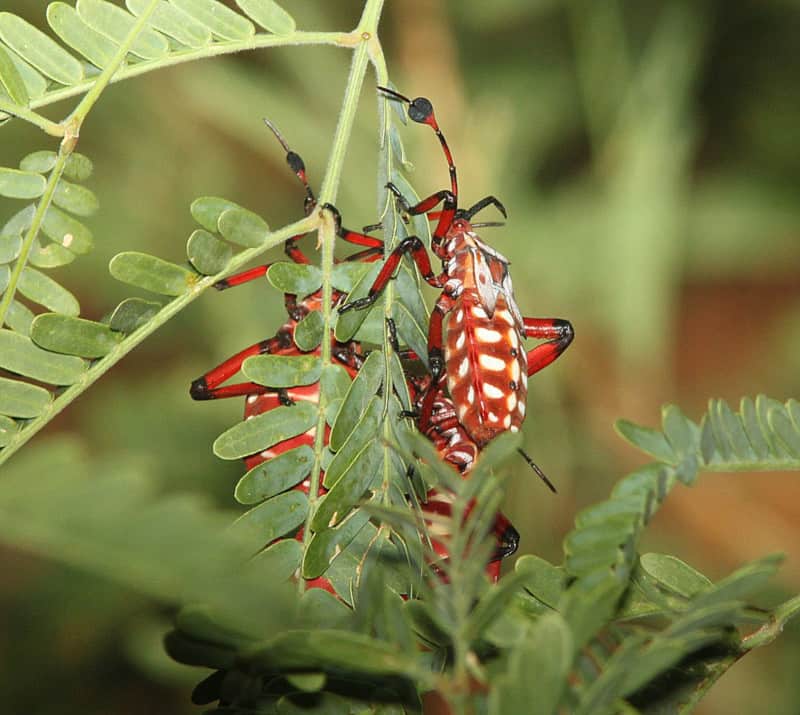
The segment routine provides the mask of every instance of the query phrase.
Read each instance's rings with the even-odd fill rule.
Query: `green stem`
[[[150,0],[150,3],[141,14],[123,42],[119,47],[108,65],[93,82],[84,96],[70,116],[69,121],[73,121],[79,127],[101,94],[109,84],[125,60],[128,53],[138,36],[147,25],[150,17],[157,7],[159,0]]]
[[[309,32],[297,31],[289,34],[280,36],[266,34],[256,35],[243,41],[215,42],[212,46],[171,53],[168,57],[156,60],[139,62],[134,65],[119,69],[108,81],[113,83],[143,75],[149,72],[189,62],[269,47],[320,45],[331,45],[340,47],[351,48],[361,40],[354,33],[338,32]],[[30,106],[34,108],[51,104],[72,97],[81,95],[90,90],[97,80],[91,80],[50,92],[37,99],[32,100]]]
[[[62,123],[62,138],[56,163],[50,174],[43,195],[39,201],[30,227],[27,232],[6,289],[0,302],[0,326],[4,323],[8,309],[15,294],[18,283],[33,245],[69,158],[77,144],[82,123],[88,113],[125,59],[127,53],[155,9],[159,0],[150,0],[150,4],[139,18],[105,70],[92,83],[86,95],[67,120]]]
[[[53,122],[26,107],[18,105],[7,99],[0,97],[0,114],[5,114],[19,118],[36,126],[47,134],[60,137],[64,135],[65,130],[63,125]]]
[[[20,431],[15,439],[0,451],[0,466],[8,459],[50,421],[140,343],[220,279],[232,273],[270,249],[284,242],[287,238],[313,230],[318,224],[318,217],[312,216],[284,227],[270,234],[261,246],[245,250],[234,257],[224,271],[214,276],[207,276],[198,281],[188,292],[174,299],[160,310],[152,319],[125,338],[105,356],[93,364],[81,379],[56,397],[44,413],[29,423]]]
[[[67,161],[72,152],[71,145],[66,138],[61,144],[55,165],[52,170],[29,227],[22,244],[19,255],[11,272],[7,286],[0,301],[0,326],[5,322],[6,314],[15,295],[17,286],[25,266],[34,241],[38,234],[39,230],[63,172]]]
[[[369,62],[368,43],[375,38],[384,0],[367,0],[358,26],[350,36],[359,38],[353,56],[342,105],[325,174],[319,193],[318,201],[320,207],[335,201],[345,156],[351,135],[360,96]],[[330,336],[333,328],[332,283],[332,274],[334,263],[335,234],[331,220],[321,222],[319,229],[319,242],[321,251],[323,336]],[[311,523],[319,499],[318,495],[322,474],[322,458],[325,446],[325,420],[329,397],[320,389],[319,406],[315,443],[315,462],[310,475],[308,496],[309,508],[304,530],[304,546],[308,546],[311,536]],[[331,344],[329,338],[323,338],[321,346],[321,359],[324,369],[331,361]],[[298,579],[298,591],[304,590],[303,579]]]

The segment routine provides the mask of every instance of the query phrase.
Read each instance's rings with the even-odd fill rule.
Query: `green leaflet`
[[[250,469],[239,481],[235,488],[234,497],[242,504],[253,504],[272,497],[296,485],[309,475],[314,463],[314,453],[312,448],[307,445],[302,445],[276,456]]]
[[[327,466],[324,482],[324,486],[330,489],[346,474],[359,454],[368,443],[375,439],[376,435],[380,434],[381,420],[383,409],[383,399],[375,395],[359,414],[359,420],[348,434],[345,442],[338,449],[330,465]],[[342,407],[336,420],[342,419]]]
[[[272,0],[236,0],[236,4],[253,20],[265,29],[279,35],[289,34],[296,29],[296,24],[292,16]]]
[[[77,255],[61,245],[57,243],[49,242],[43,247],[37,237],[31,245],[31,249],[28,258],[28,263],[32,266],[39,268],[53,268],[68,264],[74,261]]]
[[[549,613],[538,620],[512,650],[506,672],[495,679],[489,698],[489,715],[506,715],[512,713],[524,713],[532,715],[549,715],[556,712],[572,661],[572,637],[568,626],[558,613]]]
[[[308,499],[305,493],[298,490],[292,490],[276,496],[249,510],[235,521],[231,528],[236,535],[251,542],[255,551],[259,549],[280,537],[294,530],[304,522],[308,511]]]
[[[116,331],[127,334],[132,332],[149,321],[153,317],[158,313],[161,308],[161,304],[139,298],[129,298],[122,301],[114,310],[109,321],[109,326],[112,331]]]
[[[233,255],[233,250],[230,245],[220,240],[210,233],[202,229],[197,229],[192,233],[187,242],[187,255],[190,262],[197,271],[204,275],[212,275],[222,272],[227,266]]]
[[[0,264],[6,264],[16,259],[20,251],[22,243],[22,239],[20,235],[15,233],[0,233]]]
[[[679,559],[670,555],[648,553],[641,556],[639,562],[642,573],[655,580],[660,588],[664,588],[686,599],[692,598],[712,588],[712,582],[699,572]]]
[[[4,415],[0,415],[0,448],[7,446],[14,438],[19,430],[19,427],[14,420]]]
[[[341,365],[333,363],[324,364],[320,378],[321,387],[330,400],[341,399],[346,395],[351,383],[351,379],[345,368]]]
[[[91,28],[103,36],[110,39],[115,45],[121,45],[128,37],[137,19],[114,4],[100,0],[77,0],[77,12],[85,23]],[[145,28],[138,34],[131,47],[130,52],[146,60],[160,59],[168,54],[169,44],[163,36],[151,29]]]
[[[57,160],[57,156],[56,152],[45,150],[40,150],[27,155],[20,161],[20,169],[31,172],[49,173],[55,165]]]
[[[637,425],[627,420],[619,419],[614,425],[617,432],[620,436],[634,446],[661,461],[673,463],[676,457],[672,449],[661,431]]]
[[[123,282],[160,294],[170,296],[178,296],[186,292],[196,281],[196,275],[187,269],[154,256],[137,252],[123,252],[113,257],[109,265],[109,271],[114,277]]]
[[[362,417],[369,402],[376,394],[382,383],[385,366],[383,353],[379,351],[373,351],[367,358],[355,379],[351,383],[333,428],[331,432],[329,442],[331,449],[338,451]]]
[[[17,199],[32,199],[41,196],[44,191],[46,183],[44,177],[40,174],[27,171],[22,171],[8,168],[0,167],[0,196]]]
[[[191,16],[196,20],[206,26],[214,35],[227,40],[246,40],[255,33],[255,28],[249,20],[235,12],[216,0],[171,0],[171,3]]]
[[[26,86],[18,68],[13,61],[7,50],[0,45],[0,88],[4,89],[13,102],[21,106],[27,106],[30,101]]]
[[[366,319],[368,314],[378,307],[382,312],[382,298],[379,298],[371,309],[351,309],[343,314],[339,314],[335,329],[335,336],[337,340],[345,342],[353,338],[361,325]],[[382,265],[382,261],[372,265],[368,271],[356,282],[348,296],[347,302],[351,302],[366,295],[378,274]]]
[[[333,266],[331,278],[332,285],[335,289],[344,293],[350,293],[355,285],[361,280],[371,267],[369,263],[357,262],[342,262]]]
[[[322,364],[318,356],[313,355],[303,356],[265,355],[248,357],[242,364],[242,372],[248,379],[261,385],[277,388],[285,388],[313,384],[319,381]]]
[[[11,54],[11,59],[20,76],[31,99],[38,99],[44,95],[48,87],[48,81],[36,70],[21,58],[15,54]]]
[[[796,424],[790,417],[786,409],[781,406],[772,408],[769,412],[768,423],[774,433],[780,441],[787,452],[794,458],[800,458],[800,430],[798,430]]]
[[[43,388],[33,385],[0,377],[0,415],[21,418],[35,418],[44,412],[53,400],[51,394]]]
[[[298,322],[294,329],[293,338],[298,348],[302,351],[310,351],[319,346],[322,341],[324,334],[324,319],[320,311],[311,311],[302,320]]]
[[[524,575],[523,588],[542,603],[555,610],[564,587],[564,574],[563,569],[554,566],[545,560],[535,555],[524,555],[518,559],[515,565],[515,572],[519,573]]]
[[[114,331],[107,325],[71,316],[65,316],[51,313],[37,316],[32,323],[31,338],[40,347],[60,353],[88,358],[99,358],[107,354],[121,342],[125,335]]]
[[[310,579],[323,576],[331,564],[348,546],[369,520],[370,516],[364,509],[350,514],[335,528],[328,529],[314,534],[307,547],[302,567],[303,578]]]
[[[90,159],[84,155],[74,151],[69,157],[64,169],[64,176],[67,178],[77,182],[84,182],[92,175],[93,169],[93,165]]]
[[[287,538],[276,542],[256,555],[253,559],[253,564],[257,567],[263,569],[264,577],[273,583],[287,581],[300,569],[303,553],[303,548],[301,542]]]
[[[12,49],[31,65],[51,79],[63,85],[73,85],[84,79],[84,73],[80,62],[44,33],[26,21],[8,12],[0,12],[0,38]]]
[[[213,233],[219,232],[218,223],[221,214],[229,209],[237,209],[241,208],[236,204],[223,198],[215,197],[199,197],[193,201],[190,207],[191,216],[204,228]]]
[[[417,655],[399,652],[394,644],[378,640],[366,635],[336,630],[316,630],[310,631],[291,631],[270,640],[264,645],[252,649],[245,660],[252,673],[271,672],[276,666],[290,670],[316,670],[328,667],[349,672],[367,674],[391,674],[412,676],[418,672]]]
[[[94,193],[90,190],[82,185],[69,182],[62,179],[58,183],[53,197],[53,201],[55,205],[71,213],[81,216],[89,216],[95,213],[99,207],[99,201]]]
[[[18,290],[22,295],[54,312],[69,316],[76,316],[81,312],[77,299],[68,291],[48,276],[33,268],[27,267],[22,271],[18,285]]]
[[[322,275],[320,270],[317,266],[291,263],[283,261],[272,264],[267,273],[267,279],[269,283],[283,293],[304,297],[314,293],[322,287]]]
[[[173,38],[182,44],[195,49],[200,48],[210,43],[212,39],[210,30],[195,20],[188,14],[173,5],[162,0],[150,17],[149,24],[154,28]],[[144,12],[149,4],[149,0],[126,0],[126,5],[131,12],[137,16]]]
[[[91,251],[93,247],[93,238],[89,229],[80,222],[51,205],[45,214],[41,229],[45,235],[56,243],[64,247],[74,254],[83,255]]]
[[[79,380],[85,372],[86,368],[84,361],[76,357],[49,352],[35,345],[30,338],[2,328],[0,332],[0,368],[52,385],[69,385]]]
[[[263,244],[269,232],[269,226],[259,215],[242,208],[229,208],[222,212],[218,219],[218,230],[223,237],[232,242],[245,247],[257,247]]]
[[[29,335],[34,315],[32,311],[23,304],[16,301],[12,301],[9,306],[5,321],[8,327],[14,331],[23,335]]]
[[[358,452],[341,477],[333,486],[319,505],[311,523],[312,529],[317,532],[335,526],[342,521],[381,476],[378,468],[383,459],[383,449],[379,441],[371,440]]]
[[[236,459],[257,453],[280,442],[305,432],[316,425],[317,413],[317,406],[308,402],[299,402],[292,406],[279,407],[262,414],[250,418],[234,426],[218,437],[213,446],[214,453],[222,459]]]
[[[63,2],[52,2],[47,8],[47,18],[50,25],[63,42],[84,57],[92,64],[99,68],[103,69],[113,62],[118,45],[87,25],[73,7]]]

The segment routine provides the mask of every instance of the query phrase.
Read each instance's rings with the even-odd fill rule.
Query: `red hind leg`
[[[280,354],[291,348],[292,344],[291,334],[287,331],[279,331],[273,338],[259,342],[241,351],[193,381],[190,387],[190,395],[192,399],[200,401],[255,394],[263,394],[276,391],[274,389],[250,382],[239,383],[223,387],[219,386],[239,371],[245,359],[252,356],[264,354]]]
[[[571,343],[574,337],[574,331],[569,321],[561,319],[523,318],[525,337],[547,341],[535,347],[527,353],[528,375],[532,375],[549,365],[561,355]]]

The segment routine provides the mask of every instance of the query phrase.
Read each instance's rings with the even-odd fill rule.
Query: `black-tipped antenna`
[[[506,225],[505,222],[500,222],[491,221],[487,222],[483,222],[471,223],[472,228],[495,227],[502,227]]]
[[[557,490],[553,484],[540,468],[525,451],[518,447],[517,452],[523,457],[527,463],[534,471],[552,492],[557,494]]]
[[[263,120],[265,124],[272,132],[286,152],[286,162],[304,186],[306,193],[305,206],[307,216],[316,205],[316,200],[307,180],[306,170],[304,162],[298,154],[290,149],[288,143],[274,124],[268,118],[264,117]]]
[[[404,102],[411,105],[411,100],[403,95],[387,87],[383,86],[377,86],[377,89],[385,94]]]
[[[274,124],[268,118],[264,117],[263,120],[266,126],[271,130],[286,152],[288,153],[292,152],[287,142]]]

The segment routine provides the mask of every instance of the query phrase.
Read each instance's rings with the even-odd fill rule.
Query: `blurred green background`
[[[560,361],[532,379],[525,446],[560,489],[554,498],[520,461],[513,463],[507,512],[522,534],[521,551],[560,561],[560,544],[578,509],[604,497],[617,479],[643,461],[615,436],[611,424],[618,416],[657,425],[661,403],[676,402],[695,420],[711,395],[732,401],[761,391],[781,400],[800,394],[800,54],[800,6],[787,0],[695,0],[691,2],[595,0],[410,0],[387,3],[381,30],[391,77],[405,94],[430,96],[456,158],[465,204],[494,193],[510,210],[506,228],[486,229],[486,238],[511,260],[518,302],[525,315],[567,317],[574,323],[577,339]],[[346,50],[288,47],[178,67],[109,88],[83,128],[79,149],[94,159],[96,171],[88,185],[100,195],[102,210],[91,222],[97,250],[64,270],[62,281],[79,296],[85,317],[99,318],[129,292],[107,274],[107,261],[120,250],[143,250],[181,263],[193,224],[187,206],[198,195],[222,195],[264,215],[275,228],[302,215],[302,195],[260,117],[269,115],[306,160],[312,183],[319,186],[350,61]],[[170,615],[125,591],[20,553],[0,550],[0,688],[6,713],[193,713],[188,689],[200,676],[169,664],[159,651],[160,626]],[[191,380],[227,356],[272,333],[284,318],[280,295],[258,282],[238,291],[204,296],[129,357],[50,426],[49,433],[80,433],[100,455],[138,454],[161,476],[165,490],[198,490],[231,507],[232,488],[243,469],[216,459],[209,448],[214,437],[241,417],[241,402],[193,404],[186,393]],[[772,597],[800,590],[800,490],[796,474],[702,475],[697,488],[674,491],[646,535],[644,549],[674,553],[716,579],[751,558],[780,549],[789,554]],[[743,660],[720,682],[699,713],[799,713],[800,628],[795,624],[777,643]],[[366,88],[337,203],[353,227],[376,220],[375,96]],[[443,187],[447,174],[436,141],[429,133],[410,126],[403,135],[420,194]],[[359,2],[285,3],[303,29],[348,30],[357,24]],[[55,146],[33,129],[14,121],[0,133],[0,163],[13,166],[29,151]],[[2,7],[44,27],[45,1],[4,0]],[[66,104],[45,111],[56,120],[70,110]],[[7,217],[16,206],[0,202],[0,217]]]

